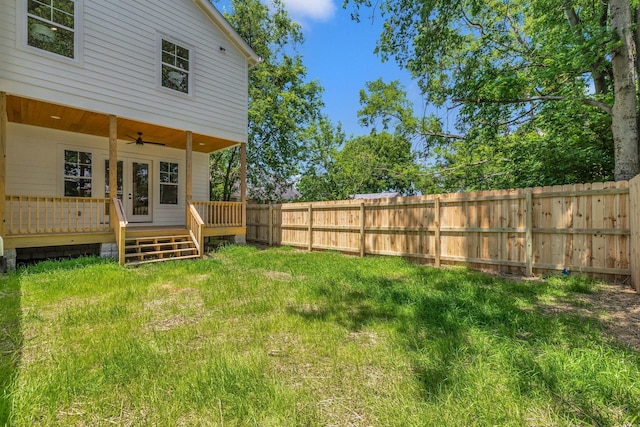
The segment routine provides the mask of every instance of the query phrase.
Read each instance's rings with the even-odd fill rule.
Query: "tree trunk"
[[[605,73],[599,67],[600,64],[594,63],[591,68],[591,72],[594,85],[595,94],[607,94],[607,87]],[[580,20],[574,8],[567,3],[565,6],[565,13],[570,26],[573,30],[576,36],[584,41],[584,37],[582,34],[580,27]],[[606,16],[606,6],[605,8],[605,18]]]
[[[618,43],[612,52],[612,64],[615,101],[612,110],[612,131],[614,143],[615,167],[614,174],[616,180],[629,180],[639,173],[637,107],[635,80],[634,46],[631,10],[629,0],[610,0],[611,14],[611,26],[617,37]]]

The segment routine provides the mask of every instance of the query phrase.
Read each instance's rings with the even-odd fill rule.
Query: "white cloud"
[[[284,0],[285,6],[294,19],[307,20],[312,20],[325,21],[329,19],[334,15],[336,8],[333,0]]]

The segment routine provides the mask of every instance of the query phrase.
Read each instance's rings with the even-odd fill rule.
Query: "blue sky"
[[[422,107],[422,99],[417,85],[406,70],[401,70],[394,61],[382,63],[379,57],[373,53],[381,31],[382,19],[378,14],[372,22],[371,11],[365,10],[359,23],[351,20],[350,11],[341,8],[341,0],[317,0],[285,0],[285,3],[294,19],[301,23],[306,41],[299,51],[304,57],[304,63],[308,69],[309,78],[319,80],[325,89],[324,97],[325,111],[334,123],[342,122],[346,134],[360,135],[370,132],[358,124],[357,112],[360,108],[359,91],[364,88],[366,82],[382,78],[385,82],[400,80],[407,91],[416,111],[420,111]],[[332,13],[320,16],[305,12],[304,5],[325,4],[325,10],[330,9]],[[299,7],[291,7],[291,2]]]
[[[405,87],[417,113],[422,111],[422,100],[416,83],[412,81],[408,72],[401,70],[395,62],[382,63],[379,57],[373,53],[377,41],[381,30],[382,20],[378,13],[372,22],[370,10],[363,10],[360,24],[351,20],[350,11],[342,9],[342,0],[284,0],[284,4],[293,19],[302,25],[305,41],[299,51],[308,70],[308,78],[318,80],[325,90],[323,98],[325,105],[324,111],[334,123],[341,122],[347,135],[361,135],[370,132],[358,124],[357,113],[360,107],[359,100],[359,91],[365,87],[365,82],[381,78],[386,82],[399,79]],[[222,10],[225,2],[214,3]]]

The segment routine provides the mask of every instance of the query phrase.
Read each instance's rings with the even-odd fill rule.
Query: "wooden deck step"
[[[198,258],[199,256],[195,243],[187,230],[183,229],[168,230],[164,229],[160,230],[148,230],[128,232],[125,241],[125,264],[133,266],[142,264],[173,260]]]
[[[146,251],[125,253],[125,258],[145,256],[159,255],[161,256],[175,254],[179,254],[185,252],[197,252],[197,249],[194,247],[188,247],[186,248],[181,248],[166,250]]]
[[[187,235],[166,236],[144,237],[126,237],[125,243],[134,242],[138,243],[147,241],[152,242],[167,241],[165,242],[182,241],[191,240],[191,236],[187,234]]]
[[[189,241],[185,240],[186,241],[164,242],[135,244],[125,245],[125,249],[128,248],[151,248],[161,246],[176,246],[183,245],[181,246],[193,244],[192,243],[189,239]]]

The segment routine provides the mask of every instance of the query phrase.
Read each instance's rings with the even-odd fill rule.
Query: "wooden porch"
[[[205,133],[173,128],[114,115],[85,110],[22,97],[0,92],[0,181],[0,209],[0,233],[6,249],[102,243],[116,244],[120,264],[148,262],[167,259],[203,257],[204,239],[211,236],[246,235],[246,142],[229,140]],[[173,232],[167,233],[166,227],[142,227],[129,222],[121,199],[105,197],[61,197],[56,193],[45,196],[13,195],[7,185],[7,160],[8,126],[10,122],[71,132],[104,138],[104,148],[108,150],[108,174],[105,184],[106,188],[118,189],[118,161],[123,158],[118,153],[118,141],[127,140],[129,136],[142,132],[146,139],[157,141],[166,147],[184,151],[184,168],[185,172],[182,204],[185,208],[183,224],[172,225]],[[241,202],[193,201],[193,152],[207,153],[240,145],[240,182]],[[124,256],[137,250],[138,256]],[[175,221],[181,221],[180,214]]]
[[[172,226],[149,226],[129,224],[122,203],[119,199],[71,197],[44,197],[7,195],[5,205],[6,213],[4,245],[6,249],[99,243],[116,243],[120,265],[130,265],[174,259],[201,258],[204,254],[204,238],[216,236],[246,235],[246,202],[232,202],[191,201],[189,205],[185,224]]]

